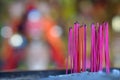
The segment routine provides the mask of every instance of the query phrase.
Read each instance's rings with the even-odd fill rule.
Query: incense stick
[[[86,71],[86,25],[84,25],[84,71]]]
[[[77,33],[76,35],[77,27],[75,22],[74,25],[74,64],[73,62],[74,66],[73,69],[74,67],[74,72],[77,72],[77,48],[76,43],[76,39],[77,35],[76,37]]]
[[[110,71],[109,67],[110,69],[110,65],[109,52],[109,36],[108,27],[108,23],[106,21],[105,26],[105,32],[106,30],[105,39],[105,56],[106,68],[106,72],[109,73]]]
[[[94,65],[95,67],[94,60],[94,53],[95,45],[94,47],[95,37],[94,39],[95,35],[95,28],[93,27],[95,27],[93,23],[91,27],[91,33],[92,31],[91,36],[91,72],[94,72]]]
[[[71,61],[70,59],[71,63],[71,74],[73,71],[73,31],[71,27],[70,32],[70,53],[71,51],[70,55]]]
[[[71,55],[70,52],[71,54],[70,50],[71,46],[70,45],[71,40],[70,39],[71,36],[70,31],[71,27],[70,26],[68,33],[68,54],[70,55],[67,56],[66,67],[66,74],[68,74],[68,68],[69,56]]]
[[[95,53],[96,55],[96,59],[95,62],[96,60],[95,65],[95,72],[99,71],[100,61],[100,50],[101,52],[100,45],[101,45],[100,42],[100,27],[99,23],[97,23],[96,28],[95,34],[96,32],[95,37],[95,44],[96,42],[95,46],[96,48],[95,49],[96,53]]]
[[[79,44],[78,45],[79,41],[78,43],[79,37],[78,33],[79,35],[79,24],[80,23],[76,22],[76,53],[77,59],[75,60],[77,60],[76,64],[77,62],[76,67],[76,72],[77,72],[81,71],[79,69],[79,64],[78,66],[79,62],[79,52],[78,48]]]
[[[100,72],[103,68],[102,64],[103,65],[102,61],[103,63],[102,57],[103,53],[102,55],[103,51],[103,40],[102,33],[103,35],[102,30],[102,25],[100,25],[100,33],[99,31],[100,35],[99,33],[100,37],[99,46],[100,50],[99,48],[100,54],[99,52],[100,56],[99,54],[100,58],[99,62],[100,60],[99,64],[100,62],[99,68]]]
[[[79,65],[78,63],[79,66],[80,72],[82,68],[81,64],[82,66],[82,48],[80,47],[82,47],[81,43],[82,43],[81,39],[82,41],[81,36],[81,28],[79,26]]]
[[[82,55],[82,70],[84,73],[84,55],[85,57],[84,52],[84,26],[82,26],[81,29],[81,43]]]
[[[109,73],[110,71],[110,67],[109,50],[109,38],[108,27],[108,23],[101,24],[97,23],[97,25],[96,25],[92,23],[91,28],[91,45],[90,62],[90,71],[92,72],[96,72],[103,69],[103,64],[104,60],[102,59],[105,59],[106,67],[106,72]],[[71,26],[69,29],[68,38],[68,54],[69,54],[66,65],[66,75],[68,72],[68,64],[69,66],[68,61],[70,57],[70,65],[71,73],[81,72],[82,69],[83,72],[86,71],[86,45],[87,47],[86,40],[86,29],[87,29],[86,25],[79,26],[81,25],[77,22],[75,23],[74,24],[73,30]],[[106,57],[103,57],[104,56]]]

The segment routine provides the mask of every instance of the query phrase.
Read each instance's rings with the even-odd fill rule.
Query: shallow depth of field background
[[[65,67],[66,58],[67,52],[67,40],[68,28],[73,25],[75,21],[81,22],[79,23],[82,24],[86,23],[88,28],[87,33],[87,62],[88,60],[87,65],[89,69],[89,65],[90,43],[90,31],[89,26],[90,28],[91,23],[95,22],[103,23],[101,22],[108,21],[109,25],[110,43],[111,67],[120,67],[120,14],[120,0],[0,0],[0,71],[7,70],[36,70],[57,69],[64,69]]]

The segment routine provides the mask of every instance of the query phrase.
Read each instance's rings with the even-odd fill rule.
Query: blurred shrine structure
[[[63,42],[61,38],[61,36],[59,36],[58,31],[59,27],[58,27],[56,22],[52,20],[53,19],[49,16],[48,15],[46,16],[40,12],[37,8],[33,3],[30,3],[26,5],[26,8],[23,15],[21,19],[13,18],[11,19],[10,26],[13,32],[11,33],[13,33],[10,38],[4,39],[3,52],[2,50],[3,55],[2,59],[3,63],[2,70],[16,70],[21,62],[26,63],[29,70],[30,69],[35,70],[48,69],[49,64],[52,59],[53,61],[57,67],[58,68],[64,68],[65,66],[65,60],[64,47],[65,47]]]

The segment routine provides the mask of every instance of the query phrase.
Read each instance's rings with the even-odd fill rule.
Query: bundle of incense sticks
[[[108,22],[105,22],[101,24],[97,23],[96,26],[93,22],[90,27],[91,29],[91,44],[90,61],[90,71],[92,72],[96,72],[102,70],[103,68],[104,62],[106,67],[106,72],[109,73],[110,71],[110,66],[109,49],[109,35],[108,26]],[[69,62],[67,61],[66,71],[66,75],[68,72],[68,65],[71,65],[70,66],[71,73],[83,72],[86,71],[86,49],[87,45],[86,40],[87,26],[85,24],[81,25],[77,22],[75,24],[74,22],[74,27],[70,27],[69,29],[68,38],[68,59],[66,59],[71,61],[70,62],[70,64],[67,63]]]

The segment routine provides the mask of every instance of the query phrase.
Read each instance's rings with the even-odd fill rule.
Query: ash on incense
[[[80,73],[76,73],[64,75],[55,76],[51,76],[48,78],[44,78],[40,80],[120,80],[120,71],[119,70],[115,70],[115,71],[109,74],[105,74],[107,73],[101,71],[97,72],[86,72],[88,71]]]
[[[0,78],[0,80],[120,80],[120,70],[116,69],[112,69],[110,73],[108,75],[107,73],[102,71],[94,72],[89,72],[87,71],[79,73],[66,74],[56,75],[57,76],[50,75],[46,78],[42,78],[41,75],[37,75],[36,74],[34,75],[21,76],[17,77],[6,78],[8,77],[4,78]]]

